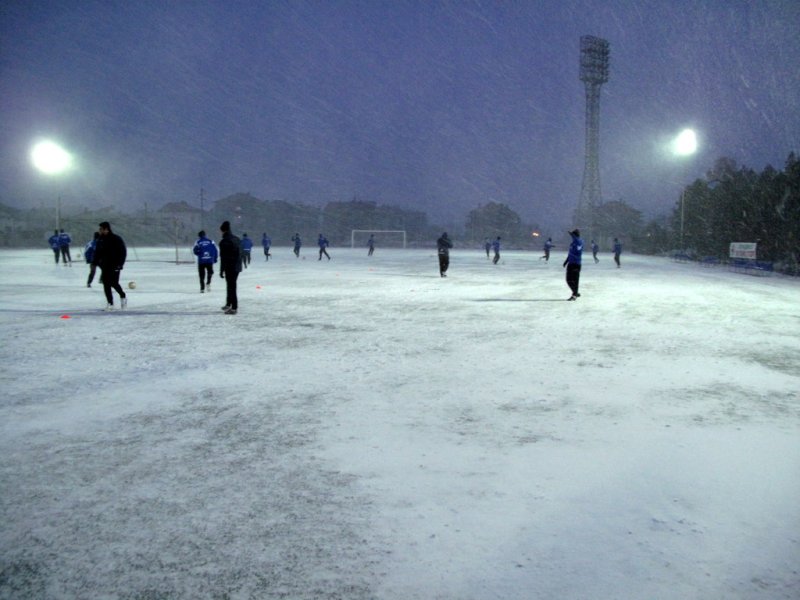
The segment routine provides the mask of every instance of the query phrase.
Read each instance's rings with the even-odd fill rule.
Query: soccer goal
[[[351,248],[362,247],[367,247],[370,235],[374,235],[375,245],[378,247],[387,248],[406,248],[407,237],[405,230],[363,230],[355,229],[351,231]]]

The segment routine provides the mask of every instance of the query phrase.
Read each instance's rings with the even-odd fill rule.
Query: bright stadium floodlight
[[[30,156],[33,164],[36,169],[47,176],[56,176],[68,170],[72,167],[73,160],[71,154],[58,144],[49,140],[45,140],[37,143],[33,146]],[[61,197],[59,196],[57,201],[56,210],[56,229],[59,229],[61,224]]]
[[[697,137],[695,132],[691,129],[685,129],[678,134],[672,144],[672,150],[675,155],[682,156],[688,156],[694,154],[697,150]]]
[[[47,175],[56,175],[70,168],[72,164],[72,156],[57,143],[48,140],[36,143],[31,152],[31,159],[34,166],[41,172]]]

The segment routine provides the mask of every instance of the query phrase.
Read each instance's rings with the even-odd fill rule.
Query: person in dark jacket
[[[242,270],[241,249],[240,251],[241,243],[239,238],[232,234],[229,221],[224,221],[219,228],[222,233],[222,238],[219,243],[219,250],[221,267],[220,268],[220,276],[226,280],[226,285],[227,293],[226,304],[221,308],[226,314],[233,315],[237,314],[238,308],[237,285],[237,281],[239,274]]]
[[[109,222],[105,221],[99,224],[99,236],[92,263],[99,266],[102,271],[102,280],[107,301],[106,310],[113,310],[113,301],[112,288],[120,295],[120,304],[122,309],[127,308],[127,297],[119,282],[120,274],[123,269],[127,254],[126,246],[122,238],[112,232]]]
[[[490,251],[492,247],[492,243],[489,239],[488,237],[485,238],[484,247],[487,259],[490,259]]]
[[[597,256],[599,249],[599,245],[594,241],[596,240],[591,240],[591,248],[593,257],[595,264],[599,263],[599,260]]]
[[[442,277],[447,277],[446,272],[449,267],[449,250],[453,247],[453,243],[449,238],[447,233],[445,231],[437,241],[437,251],[439,263],[440,275]]]
[[[367,242],[368,250],[368,256],[372,256],[374,252],[375,248],[375,245],[374,234],[370,234],[369,238]]]
[[[59,234],[58,230],[54,230],[54,235],[50,236],[48,242],[50,246],[54,253],[55,263],[58,264],[60,255]]]
[[[95,232],[93,239],[86,244],[84,248],[84,257],[86,261],[90,266],[90,271],[86,286],[90,288],[96,272],[97,266],[94,262],[94,257],[98,241],[100,236],[99,232]]]
[[[297,232],[291,239],[294,243],[293,252],[298,259],[300,256],[300,251],[302,244],[301,238]]]
[[[197,257],[198,263],[198,272],[200,283],[201,293],[205,293],[207,287],[210,292],[210,285],[213,274],[213,264],[217,263],[218,255],[217,248],[213,241],[206,237],[206,232],[202,229],[198,234],[198,239],[193,248],[193,252]]]
[[[620,262],[620,257],[622,249],[622,245],[618,238],[614,238],[614,243],[613,247],[614,259],[616,264],[619,269],[621,265]]]
[[[563,264],[566,269],[566,281],[572,292],[571,297],[567,300],[574,301],[580,296],[579,289],[579,283],[581,267],[583,246],[584,244],[580,237],[580,233],[577,228],[570,232],[572,239],[569,249],[568,255]]]

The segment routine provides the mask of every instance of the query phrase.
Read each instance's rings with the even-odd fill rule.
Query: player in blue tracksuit
[[[84,257],[86,261],[90,266],[90,271],[87,283],[87,287],[91,287],[96,271],[97,265],[93,263],[99,236],[99,232],[95,232],[93,239],[86,244],[84,248]]]
[[[539,260],[543,259],[547,262],[549,262],[550,253],[553,246],[554,245],[551,238],[548,238],[544,245],[544,255]]]
[[[300,256],[300,251],[302,244],[301,237],[300,239],[299,233],[295,233],[291,239],[294,243],[293,252],[298,259]]]
[[[202,229],[198,234],[198,239],[193,248],[193,253],[197,256],[198,264],[198,273],[200,281],[201,294],[205,292],[207,287],[210,292],[210,284],[213,274],[213,265],[218,261],[218,251],[216,246],[213,241],[206,237],[206,232]]]
[[[67,264],[71,265],[70,245],[72,240],[68,233],[61,229],[59,235],[59,245],[62,256],[62,263],[66,266]]]
[[[374,252],[375,246],[374,234],[370,234],[367,244],[369,249],[368,252],[368,256],[372,256]]]
[[[486,254],[487,259],[491,258],[490,257],[490,251],[492,247],[492,243],[490,241],[488,237],[485,237],[484,247]]]
[[[500,243],[501,237],[499,236],[492,242],[492,246],[494,253],[493,264],[497,264],[500,259]]]
[[[240,244],[242,263],[245,269],[250,263],[251,258],[251,254],[253,243],[251,238],[249,238],[247,233],[244,233],[241,239]]]
[[[322,259],[323,254],[330,260],[330,256],[327,251],[327,247],[330,245],[326,237],[324,237],[320,232],[318,239],[319,253],[319,257],[318,261]]]
[[[579,288],[579,283],[582,258],[582,254],[584,243],[580,237],[580,233],[578,229],[574,229],[573,231],[569,232],[572,238],[568,255],[563,264],[566,269],[566,281],[572,292],[571,296],[568,300],[573,301],[580,297]]]
[[[593,258],[595,263],[599,262],[597,255],[599,248],[598,244],[593,240],[591,240],[591,247]]]
[[[614,238],[614,243],[613,247],[614,257],[615,262],[618,268],[621,266],[620,262],[620,258],[622,247],[621,243],[619,242],[618,238]]]
[[[50,246],[54,253],[55,263],[58,264],[60,255],[59,234],[58,230],[54,230],[54,235],[50,236],[48,242]]]
[[[261,242],[264,252],[266,262],[271,255],[270,252],[271,243],[271,239],[264,231]]]

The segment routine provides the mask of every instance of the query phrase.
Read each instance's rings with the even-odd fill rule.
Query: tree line
[[[769,166],[759,173],[724,157],[717,160],[704,179],[699,179],[686,186],[669,215],[645,223],[640,211],[622,201],[608,201],[595,208],[593,236],[605,249],[616,236],[623,240],[627,251],[660,255],[679,252],[700,258],[708,256],[727,259],[730,242],[758,242],[758,260],[773,261],[778,269],[788,273],[800,274],[800,160],[791,152],[782,171]],[[351,230],[405,230],[409,245],[431,245],[443,228],[428,221],[427,213],[361,200],[331,202],[322,207],[260,199],[242,192],[217,200],[207,212],[184,203],[172,204],[152,212],[144,208],[128,214],[111,207],[74,211],[61,216],[61,226],[70,232],[77,243],[91,238],[99,221],[108,220],[134,245],[190,244],[203,227],[213,238],[221,221],[230,220],[237,234],[247,233],[256,240],[266,231],[276,245],[287,245],[296,231],[310,242],[321,232],[335,245],[349,245]],[[536,223],[525,223],[515,211],[503,203],[490,202],[468,211],[462,230],[450,232],[460,247],[481,246],[485,238],[502,237],[505,248],[539,248],[545,238],[562,234],[545,230]],[[0,205],[1,243],[7,246],[38,246],[45,243],[55,224],[54,211],[42,208],[22,210]]]

